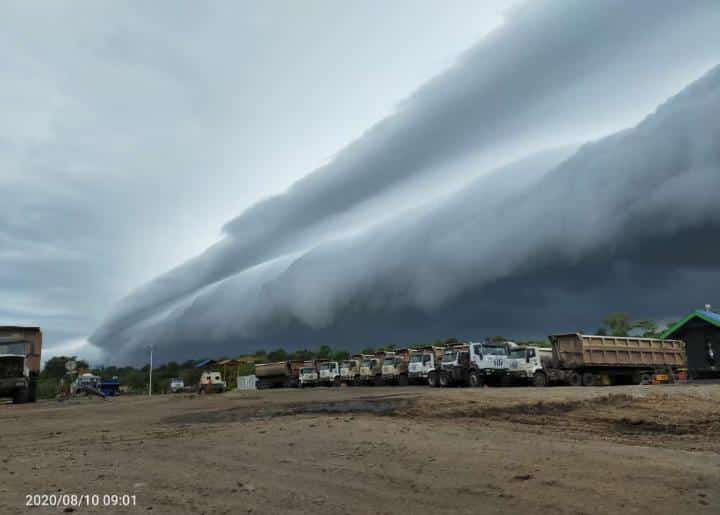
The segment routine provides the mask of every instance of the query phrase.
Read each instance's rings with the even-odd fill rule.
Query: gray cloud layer
[[[225,238],[199,256],[149,283],[125,299],[92,337],[98,345],[108,346],[122,337],[122,332],[160,313],[195,292],[267,260],[316,246],[329,235],[338,236],[338,217],[347,216],[367,202],[425,173],[451,181],[446,167],[468,157],[495,165],[547,147],[589,139],[636,122],[657,104],[720,59],[720,36],[717,29],[720,18],[715,1],[681,3],[672,1],[628,2],[613,0],[598,2],[545,0],[515,10],[504,25],[471,50],[454,67],[427,84],[400,106],[397,113],[368,130],[362,137],[339,153],[333,161],[294,184],[286,193],[258,203],[225,225]]]
[[[472,182],[459,193],[357,235],[322,244],[299,256],[289,256],[246,271],[208,289],[162,316],[110,343],[128,349],[149,342],[171,344],[178,355],[198,352],[197,342],[223,349],[276,345],[311,345],[321,341],[352,346],[393,341],[407,343],[449,334],[467,336],[511,331],[516,337],[551,330],[573,330],[596,323],[607,309],[629,309],[647,316],[668,317],[714,296],[720,277],[720,246],[716,242],[720,227],[717,193],[720,189],[720,65],[633,128],[586,145],[573,153],[571,148],[536,155]]]

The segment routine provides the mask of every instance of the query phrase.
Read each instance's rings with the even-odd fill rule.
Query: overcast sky
[[[0,179],[5,197],[0,213],[0,287],[7,301],[0,308],[0,322],[42,325],[52,352],[76,352],[95,359],[85,342],[90,335],[109,361],[152,342],[166,347],[165,357],[203,353],[197,342],[219,344],[218,351],[238,353],[254,346],[334,343],[349,327],[377,326],[366,338],[443,337],[454,327],[436,323],[462,291],[476,300],[499,278],[521,286],[512,296],[548,277],[526,276],[528,259],[544,249],[527,243],[499,275],[476,273],[502,262],[504,223],[518,231],[528,220],[497,220],[498,239],[494,246],[478,243],[488,211],[474,211],[470,220],[458,220],[452,207],[458,198],[486,209],[536,183],[547,173],[554,177],[602,173],[635,183],[646,169],[638,166],[633,180],[612,156],[575,156],[577,145],[636,127],[659,106],[720,62],[719,14],[715,1],[609,0],[449,1],[385,2],[140,2],[101,4],[96,2],[4,3],[0,10],[0,95],[5,109],[0,124]],[[445,262],[445,252],[428,252],[426,260],[415,261],[424,243],[438,239],[454,254],[474,258]],[[637,132],[654,141],[676,126],[697,135],[704,132],[674,120],[661,127]],[[598,272],[577,253],[570,252],[577,280]],[[547,327],[524,319],[517,334],[540,336]],[[586,306],[575,314],[577,323],[599,318],[599,309]],[[488,305],[473,323],[456,323],[470,332],[492,315]],[[667,305],[642,315],[673,316],[679,305]],[[557,305],[567,304],[573,293],[559,288]],[[614,224],[598,224],[597,245]],[[533,220],[545,215],[531,204],[524,213]],[[623,155],[632,145],[604,145]],[[647,164],[655,150],[632,159]],[[609,167],[600,172],[591,163],[603,161]],[[702,96],[710,111],[714,99]]]
[[[4,2],[0,8],[0,100],[4,106],[0,124],[0,179],[5,199],[0,210],[0,287],[5,301],[0,308],[0,323],[41,324],[49,345],[86,337],[116,301],[147,280],[198,253],[220,237],[221,225],[257,200],[285,189],[290,183],[331,159],[334,154],[374,123],[393,112],[399,102],[426,80],[452,64],[459,54],[500,23],[503,10],[513,2],[425,1],[313,1],[174,2]]]

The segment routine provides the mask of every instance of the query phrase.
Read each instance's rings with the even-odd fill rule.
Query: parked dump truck
[[[360,364],[360,371],[358,384],[367,385],[382,385],[382,365],[384,358],[384,351],[373,355],[363,355]]]
[[[340,386],[342,382],[340,372],[340,363],[333,361],[324,362],[319,365],[319,383],[324,386]]]
[[[40,370],[42,345],[42,331],[36,327],[2,326],[0,330],[0,397],[11,397],[14,403],[36,402],[37,394],[37,382]]]
[[[255,364],[256,389],[299,387],[299,369],[303,366],[303,362],[293,361],[283,361],[279,362]]]
[[[410,353],[410,349],[400,349],[390,353],[386,353],[384,357],[382,368],[382,380],[384,384],[389,384],[405,386],[409,384],[408,368]]]
[[[621,384],[649,384],[655,382],[673,382],[679,371],[687,368],[687,358],[684,342],[677,340],[665,340],[648,338],[597,336],[573,333],[554,335],[550,337],[552,344],[552,357],[544,368],[535,372],[534,384],[541,386],[553,383],[565,383],[575,386],[591,386]]]
[[[442,365],[437,378],[438,384],[444,387],[457,385],[462,386],[468,385],[475,387],[487,384],[494,384],[503,383],[509,380],[509,373],[507,357],[510,347],[515,345],[510,342],[474,342],[450,346],[443,353]]]
[[[432,371],[432,378],[435,382],[430,386],[438,386],[437,379],[438,375],[435,371],[440,368],[445,347],[437,346],[432,346],[417,350],[410,350],[408,369],[408,379],[411,384],[423,384],[429,382],[429,377]]]
[[[206,370],[202,372],[198,388],[198,392],[203,393],[222,393],[226,391],[227,385],[219,371]]]
[[[360,380],[360,364],[362,357],[361,355],[354,355],[351,359],[342,361],[340,365],[340,375],[342,384],[349,386],[352,385],[359,384]]]
[[[300,388],[319,385],[320,380],[319,371],[319,367],[322,363],[315,360],[309,360],[304,362],[299,371],[299,384]]]
[[[527,346],[520,346],[510,349],[508,359],[510,375],[514,384],[535,384],[543,387],[546,383],[546,379],[544,373],[538,373],[551,366],[552,354],[552,349],[547,347]]]

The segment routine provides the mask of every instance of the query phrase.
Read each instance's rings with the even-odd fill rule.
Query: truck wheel
[[[362,382],[360,376],[355,376],[353,384],[355,385],[353,386],[361,386],[362,384]]]
[[[442,387],[449,387],[450,385],[450,379],[447,373],[441,372],[439,376],[439,385]]]
[[[375,376],[374,381],[374,385],[377,386],[383,386],[384,382],[382,376]]]
[[[648,373],[645,373],[641,375],[640,382],[641,385],[648,385],[652,384],[652,375]]]
[[[29,394],[30,396],[29,388],[21,388],[23,389],[16,390],[13,397],[13,404],[21,404],[29,402]]]
[[[595,377],[592,373],[587,372],[582,375],[582,382],[583,386],[594,386],[596,382]]]
[[[428,374],[428,385],[431,387],[437,387],[438,385],[438,379],[437,374],[434,370]]]
[[[30,386],[28,398],[29,402],[33,403],[36,402],[37,398],[37,379],[33,378],[32,377],[30,384]]]
[[[469,385],[472,387],[479,387],[483,386],[484,380],[484,379],[481,374],[477,371],[472,371],[469,375]]]
[[[569,382],[571,386],[582,386],[582,375],[577,372],[574,372],[570,375]]]
[[[544,372],[539,372],[539,371],[534,374],[533,379],[533,385],[536,387],[544,387],[548,385],[547,377]]]
[[[342,384],[341,378],[340,377],[336,377],[333,382],[332,385],[332,386],[336,387],[340,387]]]
[[[409,384],[409,380],[407,375],[403,374],[399,376],[398,381],[399,386],[406,386]]]

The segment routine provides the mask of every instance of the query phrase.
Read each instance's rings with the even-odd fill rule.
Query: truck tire
[[[587,372],[582,375],[582,382],[583,386],[594,386],[596,382],[595,377],[592,373],[588,372]]]
[[[431,387],[436,387],[439,385],[438,378],[438,374],[434,371],[430,371],[432,372],[429,372],[427,380],[428,380],[428,385]]]
[[[640,382],[641,385],[648,385],[652,384],[652,374],[648,373],[645,373],[641,375]]]
[[[362,381],[360,377],[361,376],[355,376],[354,380],[353,382],[354,386],[360,386],[362,385]]]
[[[439,385],[442,387],[449,387],[451,384],[450,378],[448,374],[444,372],[440,372],[439,377]]]
[[[539,371],[534,374],[533,379],[533,385],[536,387],[544,387],[548,385],[547,375],[543,372]]]
[[[33,377],[30,382],[30,386],[28,398],[28,402],[35,403],[37,399],[37,379]]]
[[[382,377],[383,376],[377,375],[374,379],[374,385],[377,386],[382,386],[384,385],[384,381]]]
[[[479,387],[483,386],[484,381],[484,377],[477,371],[471,371],[469,375],[469,385],[472,387]]]
[[[401,386],[407,386],[409,383],[409,379],[407,375],[405,374],[401,374],[398,379],[398,385]]]
[[[332,386],[336,387],[340,387],[342,385],[342,381],[340,377],[335,377],[334,382],[333,380]]]
[[[569,382],[571,386],[582,386],[582,376],[581,374],[577,372],[573,372],[570,376],[569,378]]]
[[[19,404],[28,403],[30,394],[29,388],[23,388],[16,390],[13,396],[13,404]]]

